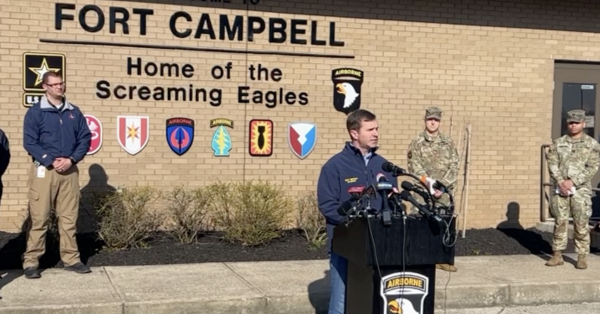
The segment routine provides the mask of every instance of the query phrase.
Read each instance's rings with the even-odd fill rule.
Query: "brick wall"
[[[248,10],[241,0],[224,3],[177,1],[130,2],[126,1],[70,1],[77,9],[62,12],[74,15],[74,21],[62,21],[62,30],[54,30],[55,5],[52,1],[11,0],[0,3],[0,68],[0,124],[11,140],[13,159],[4,177],[5,193],[0,214],[0,229],[12,231],[18,228],[26,202],[28,158],[22,146],[22,122],[26,109],[23,105],[23,53],[63,53],[66,57],[67,96],[86,113],[99,117],[104,127],[104,144],[99,152],[86,158],[80,166],[82,187],[90,182],[88,167],[94,164],[101,165],[109,176],[109,185],[116,186],[150,184],[168,189],[176,184],[203,185],[213,180],[265,179],[287,186],[292,194],[314,189],[321,165],[340,149],[347,138],[344,114],[333,109],[331,69],[349,66],[363,70],[362,106],[378,115],[381,127],[381,154],[398,165],[406,166],[406,149],[411,139],[422,130],[424,109],[434,104],[444,109],[443,132],[450,133],[450,116],[453,122],[452,136],[458,144],[460,131],[470,122],[473,127],[469,187],[468,228],[494,227],[504,220],[509,202],[519,204],[521,225],[528,226],[536,222],[539,216],[539,146],[550,141],[554,59],[588,60],[597,57],[599,36],[588,32],[598,30],[593,18],[598,6],[555,4],[544,6],[528,1],[449,4],[430,0],[387,6],[383,0],[367,2],[321,1],[264,1]],[[289,24],[292,18],[318,21],[318,38],[327,39],[329,22],[336,22],[336,38],[345,42],[345,47],[269,44],[266,33],[256,35],[252,42],[218,40],[218,14],[234,15],[284,18]],[[112,85],[134,85],[220,88],[223,94],[222,105],[214,106],[204,102],[121,100],[97,98],[96,82],[106,80]],[[40,39],[76,40],[98,42],[152,44],[191,47],[353,55],[354,59],[192,51],[69,44],[41,43]],[[150,117],[150,138],[145,150],[134,156],[128,155],[117,143],[117,115],[144,115]],[[237,102],[237,87],[248,84],[253,89],[307,92],[310,104],[304,106],[280,104],[273,109],[261,104],[242,105]],[[180,157],[171,152],[165,140],[165,119],[177,116],[189,117],[196,121],[196,137],[190,152]],[[304,160],[295,157],[288,146],[286,132],[288,123],[303,120],[317,123],[319,137],[314,151]],[[268,118],[274,122],[274,152],[268,159],[248,156],[248,121],[254,118]],[[190,64],[194,67],[194,77],[190,78],[127,75],[127,57],[141,58],[143,62]],[[179,31],[186,25],[195,32],[201,13],[209,13],[217,34],[217,40],[174,37],[169,28],[169,18],[176,11],[188,11],[194,22],[177,21]],[[210,143],[214,129],[209,129],[209,121],[215,117],[234,120],[234,128],[229,130],[233,145],[230,157],[214,158]],[[78,22],[78,14],[85,4],[96,4],[106,16],[104,29],[95,33],[85,32]],[[127,8],[130,14],[129,35],[124,35],[118,24],[114,35],[108,31],[110,5]],[[246,72],[251,64],[282,69],[282,81],[251,81]],[[147,35],[139,36],[139,15],[131,14],[133,8],[153,9],[155,13],[147,18]],[[232,62],[231,78],[218,80],[211,77],[211,67]],[[88,12],[86,21],[93,26],[97,21],[93,12]],[[309,23],[302,38],[310,38]]]

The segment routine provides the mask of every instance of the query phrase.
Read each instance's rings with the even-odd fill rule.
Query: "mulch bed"
[[[168,234],[158,234],[150,241],[147,248],[113,251],[102,250],[90,236],[80,236],[78,240],[83,262],[91,266],[151,265],[214,262],[272,261],[301,260],[320,260],[327,259],[326,248],[310,249],[308,243],[299,231],[287,231],[283,237],[266,246],[250,248],[222,241],[219,234],[204,235],[194,244],[181,244]],[[456,256],[491,255],[546,254],[551,254],[551,234],[532,229],[497,229],[496,228],[467,230],[465,239],[459,236],[456,245]],[[25,249],[25,238],[22,234],[0,232],[0,269],[21,269],[21,256]],[[47,252],[41,260],[41,268],[62,267],[56,244],[48,242]],[[571,240],[566,252],[574,252],[573,244]]]

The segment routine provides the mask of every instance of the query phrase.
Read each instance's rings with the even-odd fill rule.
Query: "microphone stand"
[[[380,189],[380,193],[383,199],[382,219],[385,226],[390,226],[392,222],[392,212],[389,206],[389,199],[387,195],[388,190],[384,189]]]
[[[455,202],[454,196],[444,184],[436,180],[436,187],[444,192],[443,193],[448,194],[450,203],[445,214],[450,216],[450,222],[447,222],[438,215],[435,204],[440,202],[434,198],[433,198],[431,194],[429,199],[425,198],[427,205],[425,209],[428,213],[424,216],[429,216],[428,220],[436,222],[443,230],[442,244],[446,247],[452,247],[455,245],[457,238],[457,234],[450,231],[450,226],[454,218]],[[421,181],[421,178],[411,173],[399,171],[396,169],[386,169],[390,166],[383,165],[383,171],[391,172],[393,177],[407,176],[415,180],[429,195],[429,187]],[[402,213],[404,227],[406,227],[406,221],[407,217],[406,213]],[[405,199],[401,193],[400,198]],[[405,188],[403,192],[408,192]]]
[[[400,215],[402,218],[406,218],[406,211],[403,204],[402,203],[398,198],[399,198],[398,194],[394,195],[393,194],[393,198],[396,206],[395,205],[396,210],[394,211],[394,215],[397,216],[398,209],[400,211]]]

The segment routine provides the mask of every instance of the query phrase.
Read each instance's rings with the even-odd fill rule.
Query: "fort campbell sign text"
[[[205,39],[226,41],[254,41],[257,35],[267,36],[269,43],[282,44],[345,47],[345,42],[336,37],[336,24],[332,21],[323,26],[320,22],[301,19],[285,19],[277,17],[270,17],[266,19],[258,16],[231,15],[221,14],[214,21],[209,13],[194,15],[184,11],[177,11],[172,13],[168,19],[168,27],[173,36],[177,38],[184,38]],[[74,21],[77,16],[79,26],[87,33],[97,33],[107,28],[111,34],[117,34],[118,29],[124,35],[145,36],[150,30],[148,21],[152,19],[155,13],[153,9],[143,8],[128,9],[123,7],[114,6],[102,7],[93,4],[89,4],[79,7],[74,4],[66,3],[55,3],[55,30],[62,30],[67,21]],[[328,28],[328,36],[318,35],[321,28]],[[130,26],[130,21],[138,20],[139,29]]]

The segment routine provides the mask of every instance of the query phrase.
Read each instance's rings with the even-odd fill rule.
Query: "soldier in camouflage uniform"
[[[553,187],[551,201],[551,213],[555,219],[554,234],[552,248],[554,253],[552,257],[545,265],[550,266],[564,265],[562,251],[566,249],[568,238],[568,225],[569,213],[572,214],[574,226],[574,240],[578,258],[576,269],[587,269],[586,257],[590,249],[589,221],[592,211],[591,203],[592,189],[591,180],[598,170],[600,165],[600,143],[583,132],[585,125],[585,110],[572,110],[567,113],[568,134],[554,140],[547,154],[547,164]]]
[[[418,177],[427,177],[439,181],[449,189],[450,194],[456,186],[459,168],[459,156],[456,148],[451,138],[441,133],[439,129],[442,116],[442,110],[437,107],[431,107],[426,109],[425,118],[425,130],[422,132],[410,143],[407,154],[408,162],[408,172]],[[433,195],[436,201],[442,205],[449,206],[450,196],[436,189]],[[437,268],[453,272],[458,269],[453,265],[438,264]],[[419,195],[415,193],[415,199],[422,201]],[[413,207],[413,213],[417,210]]]

